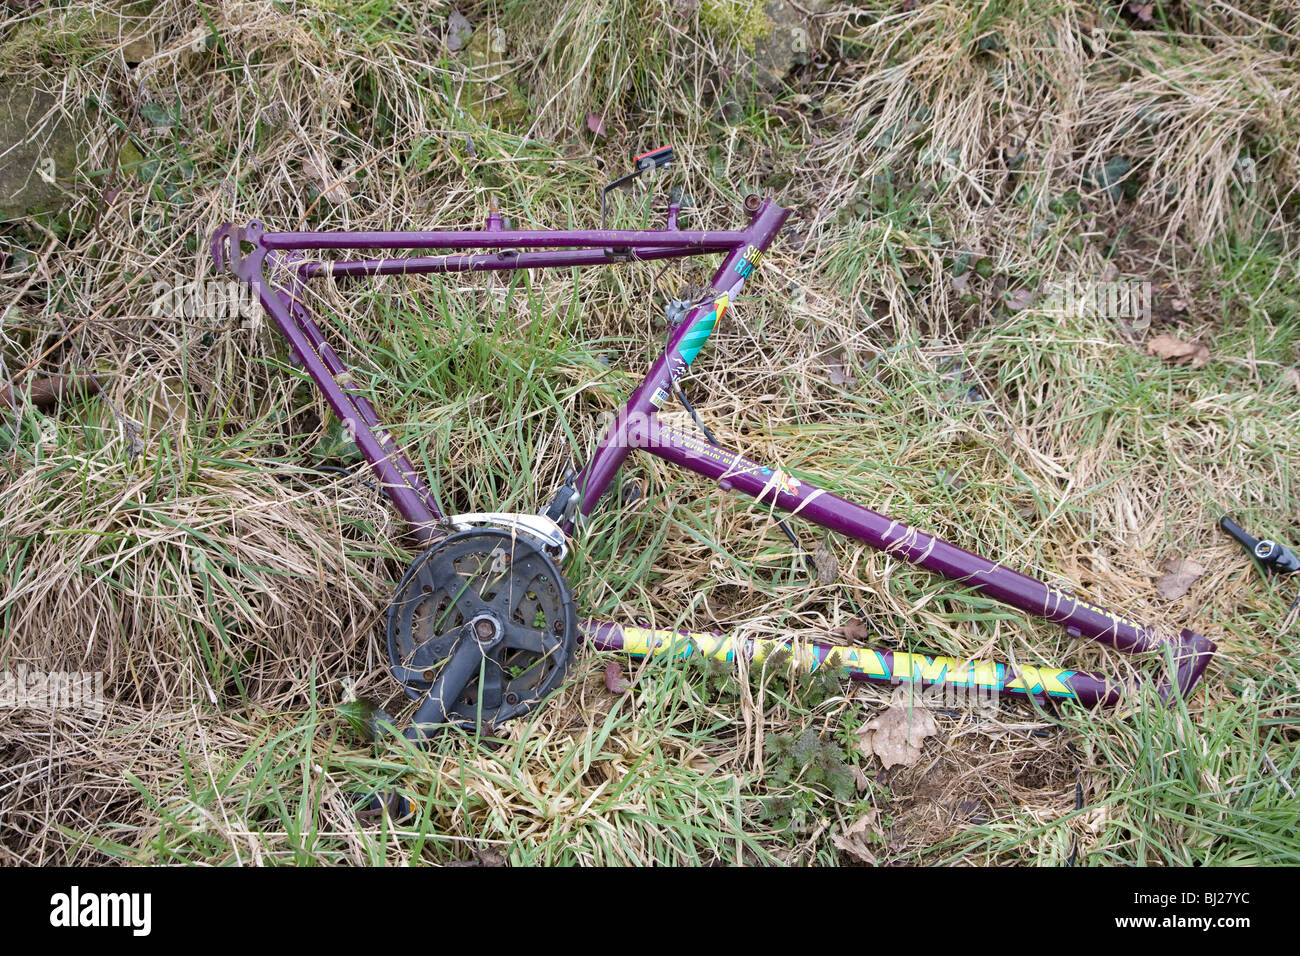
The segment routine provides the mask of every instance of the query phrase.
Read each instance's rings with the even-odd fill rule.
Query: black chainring
[[[438,728],[420,725],[421,715],[433,714],[433,723],[492,727],[527,712],[561,684],[577,643],[577,616],[569,588],[551,558],[527,540],[504,529],[480,529],[453,534],[421,554],[401,580],[388,612],[387,637],[391,670],[410,697],[423,702],[409,737],[424,737]],[[496,636],[491,641],[475,645],[474,622]],[[430,706],[430,691],[437,700],[437,707]],[[443,667],[457,656],[458,665]]]

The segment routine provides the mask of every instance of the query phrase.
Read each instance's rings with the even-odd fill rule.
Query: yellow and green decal
[[[736,263],[734,270],[742,279],[747,278],[752,272],[761,262],[765,254],[753,245],[749,245],[741,259]]]
[[[943,684],[951,686],[1072,699],[1076,694],[1070,682],[1076,671],[1023,666],[1011,677],[1005,664],[985,661],[960,661],[954,658],[902,652],[889,653],[871,649],[812,645],[777,639],[759,639],[752,642],[749,658],[757,664],[783,656],[787,666],[810,674],[823,665],[879,681],[909,682],[927,685]],[[644,656],[666,654],[682,660],[697,657],[724,662],[736,660],[738,644],[731,636],[700,632],[678,632],[626,626],[622,630],[623,649],[630,654]]]
[[[688,365],[692,364],[720,320],[729,304],[729,296],[724,293],[715,300],[713,310],[695,321],[679,345],[679,353],[683,361]]]

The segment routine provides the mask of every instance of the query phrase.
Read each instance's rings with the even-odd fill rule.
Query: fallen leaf
[[[822,585],[832,584],[838,578],[839,570],[838,560],[830,549],[827,541],[823,539],[818,545],[813,555],[813,562],[817,572],[818,583]]]
[[[506,859],[500,851],[493,849],[474,852],[474,859],[463,861],[451,861],[444,865],[451,867],[473,868],[478,867],[505,867]]]
[[[323,197],[336,206],[350,201],[352,195],[345,185],[346,177],[339,174],[326,164],[312,156],[304,162],[304,171],[317,180],[320,185]]]
[[[853,617],[844,624],[840,631],[845,640],[854,643],[859,643],[869,640],[874,632],[866,621]]]
[[[603,116],[604,115],[592,112],[587,113],[587,127],[595,136],[603,138],[606,134]]]
[[[147,445],[140,439],[141,424],[123,416],[118,416],[119,428],[127,446],[128,462],[133,463],[144,451]]]
[[[613,694],[623,694],[630,690],[632,685],[623,675],[621,666],[618,661],[613,661],[605,667],[604,678],[607,690]]]
[[[871,836],[879,836],[875,825],[878,814],[877,810],[870,810],[843,831],[832,836],[833,843],[838,849],[861,862],[872,865],[876,864],[876,857],[870,848]],[[880,843],[879,838],[875,842]]]
[[[1156,586],[1161,597],[1167,600],[1176,600],[1185,595],[1195,581],[1205,573],[1206,569],[1194,560],[1185,557],[1180,559],[1169,559],[1163,566],[1165,572],[1159,579]]]
[[[1290,368],[1283,373],[1282,380],[1284,383],[1289,384],[1300,394],[1300,368]]]
[[[846,370],[842,354],[834,353],[826,359],[825,364],[829,381],[836,386],[846,386],[851,388],[857,384],[857,378]]]
[[[860,749],[864,754],[877,756],[886,770],[896,766],[913,766],[921,756],[925,738],[936,735],[938,728],[932,714],[916,699],[915,690],[907,683],[896,689],[887,709],[859,728]]]
[[[968,483],[959,477],[960,469],[956,471],[951,472],[946,469],[941,469],[937,475],[937,482],[942,486],[948,487],[955,491],[959,491],[965,488]]]
[[[1034,302],[1036,295],[1035,289],[1028,287],[1022,287],[1007,295],[1005,299],[1007,307],[1014,311],[1022,310],[1028,307]]]
[[[453,11],[448,17],[445,43],[446,49],[450,52],[456,52],[465,47],[473,33],[473,29],[467,18],[457,11]]]
[[[1210,353],[1205,345],[1197,343],[1188,343],[1169,333],[1163,333],[1147,342],[1147,351],[1151,354],[1179,365],[1190,364],[1197,369],[1207,364]]]
[[[851,766],[851,774],[854,780],[856,788],[859,793],[864,792],[869,789],[871,781],[867,774],[859,766]]]
[[[977,799],[967,798],[958,801],[954,808],[957,819],[976,826],[983,825],[989,821],[989,816],[986,807]]]

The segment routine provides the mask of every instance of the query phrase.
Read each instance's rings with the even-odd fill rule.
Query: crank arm
[[[447,722],[447,717],[456,700],[469,682],[486,666],[500,666],[490,658],[490,652],[503,640],[504,630],[489,624],[485,630],[492,630],[490,636],[479,636],[475,634],[474,621],[466,626],[456,647],[431,686],[413,717],[412,725],[403,734],[408,739],[419,741],[432,736]]]

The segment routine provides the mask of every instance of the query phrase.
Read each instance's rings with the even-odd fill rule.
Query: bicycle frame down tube
[[[1062,625],[1072,637],[1087,636],[1126,652],[1150,651],[1174,643],[1179,685],[1194,683],[1209,661],[1216,645],[1186,628],[1173,643],[1153,629],[1072,596],[1060,590],[796,478],[709,443],[701,436],[677,432],[650,417],[634,420],[622,437],[626,443],[716,482],[725,491],[735,490],[763,503],[852,538],[969,587],[1034,616]]]
[[[290,358],[307,372],[372,468],[382,487],[422,543],[431,543],[436,537],[436,525],[443,517],[430,489],[378,418],[375,409],[327,341],[304,303],[301,266],[295,254],[270,250],[263,240],[267,237],[260,222],[252,221],[246,227],[222,226],[213,237],[211,249],[217,269],[227,268],[251,288],[268,316],[290,346]],[[246,254],[244,244],[253,247]]]
[[[746,279],[760,261],[791,211],[765,199],[756,210],[750,224],[715,273],[708,300],[689,311],[672,334],[666,349],[657,360],[602,439],[594,455],[579,475],[576,482],[580,496],[579,513],[584,516],[590,514],[607,489],[631,450],[624,439],[630,422],[652,417],[668,399],[674,382],[693,362],[727,309],[742,289]]]

